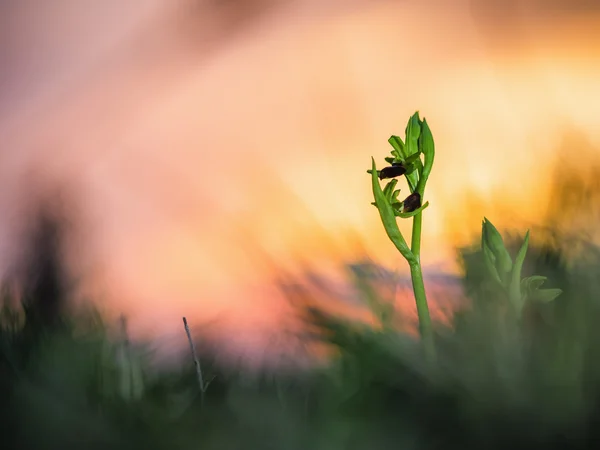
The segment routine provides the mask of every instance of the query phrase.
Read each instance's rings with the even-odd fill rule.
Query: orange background
[[[536,222],[547,209],[550,178],[558,151],[577,141],[592,153],[600,150],[600,14],[593,2],[375,1],[251,1],[220,6],[208,2],[140,0],[93,2],[59,0],[43,2],[24,1],[0,8],[0,47],[3,71],[0,112],[0,235],[7,262],[13,253],[27,193],[61,184],[80,213],[75,259],[88,287],[106,309],[131,314],[133,328],[141,333],[179,333],[183,313],[196,321],[223,313],[237,331],[262,329],[278,321],[277,295],[270,283],[273,268],[264,257],[294,271],[300,259],[324,271],[364,253],[394,269],[405,267],[384,233],[371,199],[368,170],[371,155],[382,165],[391,133],[403,135],[407,119],[416,109],[428,120],[436,142],[436,161],[427,193],[430,206],[425,213],[423,263],[456,271],[453,248],[469,241],[479,230],[483,214],[500,227],[522,228]],[[242,331],[231,338],[252,342]]]

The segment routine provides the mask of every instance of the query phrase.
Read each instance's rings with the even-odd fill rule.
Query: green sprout
[[[506,294],[518,317],[521,317],[525,304],[530,301],[547,303],[553,300],[563,292],[559,289],[540,289],[541,285],[546,281],[546,277],[535,275],[530,277],[520,278],[529,242],[529,230],[525,236],[524,241],[516,256],[514,263],[509,253],[505,247],[504,242],[499,232],[488,219],[484,218],[482,225],[482,250],[484,262],[490,277],[496,287]]]
[[[367,171],[371,176],[374,199],[373,205],[379,210],[380,217],[389,238],[408,263],[416,302],[420,331],[427,357],[431,360],[435,359],[435,346],[430,313],[425,291],[420,258],[421,248],[422,213],[429,203],[423,203],[425,188],[434,162],[435,148],[432,134],[425,119],[421,120],[417,111],[409,120],[405,132],[405,142],[399,136],[391,136],[388,141],[393,148],[391,156],[384,159],[391,165],[378,171],[372,157],[372,169]],[[409,247],[398,226],[397,218],[406,219],[413,218],[411,243]],[[401,189],[396,189],[398,176],[404,176],[407,181],[410,194],[403,201],[397,200]],[[391,179],[382,190],[380,180]]]

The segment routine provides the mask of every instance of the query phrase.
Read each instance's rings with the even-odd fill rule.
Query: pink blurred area
[[[437,145],[436,165],[430,183],[424,231],[423,264],[456,272],[453,248],[474,237],[484,213],[499,226],[525,227],[546,211],[551,174],[564,137],[575,133],[592,149],[600,149],[600,13],[593,2],[475,1],[196,0],[50,1],[24,1],[0,4],[0,248],[4,265],[18,249],[16,242],[28,197],[61,185],[76,206],[81,226],[73,256],[89,290],[108,311],[129,313],[134,331],[143,335],[180,333],[182,314],[197,322],[226,315],[242,346],[263,330],[277,325],[286,313],[271,282],[274,265],[294,272],[303,260],[332,275],[343,262],[366,256],[395,270],[405,268],[384,233],[371,199],[367,170],[372,155],[382,164],[390,134],[403,134],[406,120],[416,109],[429,120]]]

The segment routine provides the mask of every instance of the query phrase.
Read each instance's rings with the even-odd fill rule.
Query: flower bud
[[[414,211],[419,208],[421,207],[421,197],[419,193],[415,192],[411,194],[404,200],[403,205],[403,212],[406,213]]]
[[[393,163],[390,167],[386,167],[379,171],[378,175],[380,180],[397,177],[406,174],[406,169],[402,163]]]

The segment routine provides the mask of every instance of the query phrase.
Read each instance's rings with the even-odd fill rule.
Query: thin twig
[[[125,375],[121,375],[127,377],[128,393],[128,400],[132,399],[134,395],[134,382],[131,351],[130,346],[130,342],[128,334],[127,319],[124,314],[120,316],[121,338],[121,345],[123,354],[124,366],[121,368],[125,370]]]
[[[196,351],[195,345],[191,336],[191,333],[187,322],[186,317],[183,317],[183,322],[190,346],[196,369],[197,376],[200,389],[201,397],[201,405],[205,404],[204,403],[204,394],[207,387],[204,384],[202,372],[200,362],[197,356]]]

